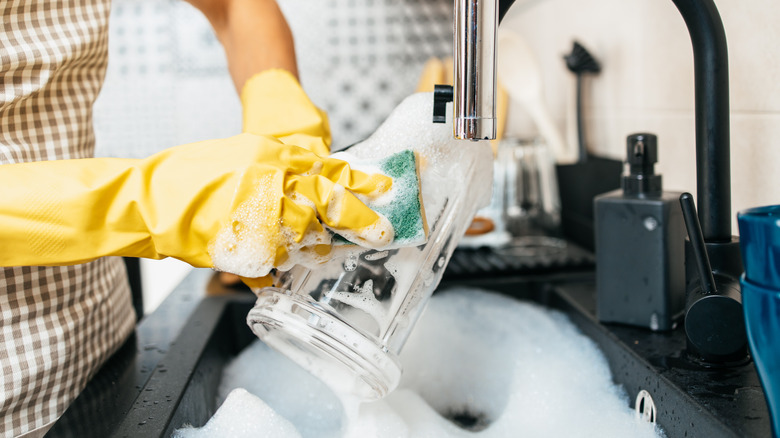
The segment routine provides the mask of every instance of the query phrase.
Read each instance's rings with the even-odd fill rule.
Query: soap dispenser
[[[638,133],[627,136],[627,173],[622,178],[622,188],[596,197],[594,203],[597,304],[597,316],[601,322],[626,324],[661,331],[673,329],[685,310],[685,226],[679,200],[681,193],[663,192],[661,175],[655,173],[654,168],[658,155],[656,134]]]

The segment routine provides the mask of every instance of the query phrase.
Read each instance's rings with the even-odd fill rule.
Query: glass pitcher
[[[349,153],[361,158],[382,158],[406,149],[412,149],[416,152],[420,168],[423,204],[430,231],[427,242],[419,246],[382,250],[354,249],[344,257],[335,258],[315,269],[297,266],[278,277],[276,286],[259,290],[257,303],[248,315],[248,324],[258,337],[320,378],[334,390],[364,400],[378,399],[392,391],[400,381],[401,367],[397,357],[412,329],[441,278],[446,265],[477,210],[488,203],[491,197],[493,156],[488,141],[466,142],[452,139],[452,124],[433,124],[431,120],[433,97],[431,93],[419,93],[411,96],[399,105],[385,122],[369,139],[350,148]]]

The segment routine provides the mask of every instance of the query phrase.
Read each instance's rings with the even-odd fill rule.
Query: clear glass
[[[560,202],[555,169],[555,162],[547,145],[540,138],[530,139],[507,138],[500,141],[497,152],[497,161],[503,167],[504,181],[504,210],[506,226],[514,236],[538,234],[542,231],[556,230],[560,225]]]
[[[503,253],[521,256],[535,256],[541,252],[558,252],[566,246],[564,240],[554,237],[560,234],[560,202],[554,158],[546,143],[540,137],[527,139],[510,137],[500,140],[497,144],[494,166],[493,195],[490,204],[477,212],[477,218],[464,239],[460,242],[460,246],[469,248],[492,247]]]
[[[296,266],[278,279],[280,286],[261,290],[256,305],[248,316],[248,323],[257,336],[319,377],[337,391],[365,400],[381,398],[397,386],[402,371],[397,357],[429,298],[439,282],[449,259],[477,210],[489,202],[492,184],[492,152],[487,142],[468,142],[453,140],[451,124],[431,125],[432,95],[427,93],[412,96],[400,105],[383,126],[368,140],[351,148],[348,152],[365,157],[387,156],[411,145],[417,154],[420,170],[423,202],[429,230],[428,240],[424,245],[386,250],[355,250],[346,257],[335,259],[316,269]]]
[[[493,168],[493,192],[489,205],[477,211],[474,220],[459,244],[459,248],[469,248],[473,249],[483,247],[500,248],[511,242],[513,236],[508,232],[505,222],[504,206],[505,176],[505,166],[498,159],[494,157]]]
[[[512,236],[511,241],[497,249],[499,253],[516,257],[528,257],[549,256],[561,253],[567,246],[566,241],[558,237],[560,233],[560,200],[554,158],[547,144],[539,138],[527,139],[505,138],[498,145],[496,161],[499,167],[497,171],[502,175],[503,188],[502,193],[503,217],[506,229]]]

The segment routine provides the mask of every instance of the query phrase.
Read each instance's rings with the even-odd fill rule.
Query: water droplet
[[[643,223],[644,227],[649,231],[653,231],[658,228],[658,220],[651,216],[648,216],[644,218]]]
[[[650,322],[650,326],[651,330],[656,331],[658,330],[660,326],[659,322],[659,318],[656,312],[651,315]]]
[[[374,261],[383,259],[387,257],[389,253],[388,251],[381,251],[379,252],[373,253],[369,253],[364,256],[365,259],[369,261]]]
[[[344,262],[344,269],[349,272],[354,271],[357,267],[358,261],[357,256],[353,255],[350,255]]]

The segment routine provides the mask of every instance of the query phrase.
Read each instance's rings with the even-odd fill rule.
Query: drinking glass
[[[566,242],[558,237],[560,225],[560,200],[555,169],[555,161],[546,143],[539,138],[528,139],[508,138],[499,142],[496,160],[498,164],[498,172],[503,173],[503,210],[505,227],[512,236],[511,242],[496,251],[508,255],[533,257],[535,256],[557,254],[566,247]]]
[[[362,148],[360,144],[350,149],[350,153],[375,155],[378,151],[389,156],[398,147],[411,146],[418,155],[423,203],[429,229],[427,243],[419,246],[380,250],[355,249],[348,256],[332,260],[315,270],[298,266],[281,275],[276,286],[263,289],[247,320],[254,333],[270,346],[280,351],[323,380],[336,391],[364,400],[381,398],[397,386],[402,371],[397,357],[427,301],[439,282],[449,259],[477,210],[490,201],[493,156],[488,142],[467,142],[452,140],[451,125],[441,125],[434,140],[428,125],[415,132],[416,119],[409,118],[402,129],[380,129],[372,137],[387,138],[381,148]],[[430,125],[430,111],[424,120]]]

